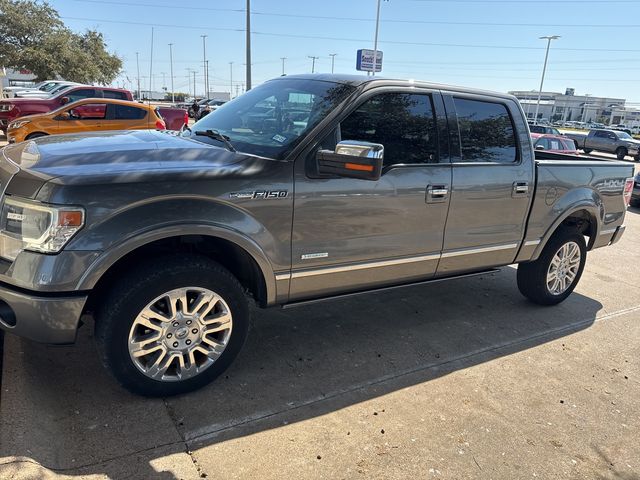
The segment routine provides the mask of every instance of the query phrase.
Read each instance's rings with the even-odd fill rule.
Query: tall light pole
[[[331,71],[332,75],[334,73],[334,69],[335,57],[337,54],[338,53],[333,53],[328,55],[331,57]]]
[[[251,61],[251,31],[250,22],[251,18],[250,9],[250,0],[246,0],[246,90],[248,91],[252,88]]]
[[[312,59],[312,72],[310,73],[315,73],[315,61],[320,58],[316,56],[308,56],[308,58]]]
[[[207,35],[201,35],[201,37],[203,41],[203,65],[204,85],[205,91],[204,98],[209,98],[207,97],[208,93],[208,80],[207,75],[206,54],[206,41]]]
[[[137,75],[137,99],[140,100],[141,98],[140,80],[140,76],[139,57],[139,52],[136,52]]]
[[[549,52],[551,41],[557,39],[562,38],[556,34],[551,36],[543,36],[538,39],[547,39],[547,44],[545,57],[542,74],[539,92],[538,91],[538,96],[535,114],[534,120],[534,124],[537,124],[538,119],[538,115],[541,98],[541,94],[543,86]]]
[[[235,62],[231,61],[233,62],[229,62],[230,68],[230,99],[232,98],[233,90],[233,63]]]
[[[280,57],[280,58],[282,61],[282,74],[284,77],[285,73],[285,60],[288,58],[286,57]]]
[[[381,0],[377,0],[377,6],[376,23],[374,41],[373,67],[372,76],[374,76],[376,71],[377,64],[378,42],[379,23],[380,15],[380,8]]]
[[[153,57],[154,35],[154,28],[152,25],[151,34],[151,47],[150,64],[149,85],[149,104],[152,95],[153,83]]]
[[[169,43],[170,57],[170,65],[171,85],[171,95],[172,103],[176,102],[175,101],[174,92],[174,81],[173,64],[172,49],[173,43]]]

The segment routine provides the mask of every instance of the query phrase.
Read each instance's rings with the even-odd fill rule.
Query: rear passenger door
[[[453,186],[441,260],[437,272],[439,276],[512,263],[515,257],[524,234],[526,219],[534,187],[532,150],[522,116],[516,104],[508,99],[480,97],[460,94],[444,95],[451,136],[452,180]]]
[[[149,129],[147,128],[153,128],[148,125],[148,110],[132,105],[108,104],[107,123],[109,130]]]

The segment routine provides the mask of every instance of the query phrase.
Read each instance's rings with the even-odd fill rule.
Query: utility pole
[[[207,91],[206,94],[206,98],[209,98],[210,89],[209,86],[209,64],[207,59],[206,61],[206,71],[207,83],[206,87]]]
[[[377,64],[378,42],[379,23],[380,15],[380,8],[381,0],[377,0],[377,8],[376,23],[374,41],[373,67],[372,76],[375,76]]]
[[[195,101],[196,95],[196,77],[197,71],[195,70],[192,71],[193,75],[193,83],[194,99]]]
[[[539,39],[545,39],[548,41],[546,51],[541,80],[540,87],[538,94],[538,96],[535,114],[534,120],[534,124],[537,124],[538,119],[538,115],[541,98],[541,94],[543,86],[547,63],[551,41],[562,37],[555,35],[551,36],[547,36],[539,37]]]
[[[175,101],[174,90],[174,81],[173,64],[172,49],[173,43],[169,43],[170,55],[170,65],[171,85],[171,95],[172,103],[176,102]]]
[[[320,58],[316,56],[308,56],[308,58],[312,59],[312,72],[310,73],[315,73],[315,61]]]
[[[136,52],[137,75],[137,97],[139,101],[141,98],[140,79],[139,57],[139,52]]]
[[[149,78],[150,76],[149,87],[149,104],[152,95],[153,81],[153,55],[154,33],[154,27],[152,27],[151,32],[151,45],[150,66],[150,73]]]
[[[230,68],[230,99],[232,98],[233,92],[233,63],[235,62],[229,62]]]
[[[203,41],[203,69],[204,83],[205,93],[204,98],[209,98],[207,97],[208,93],[208,84],[206,58],[206,41],[207,35],[201,35],[201,37]]]
[[[251,18],[250,9],[250,0],[246,0],[246,87],[247,91],[252,88],[251,61],[251,31],[250,22]]]
[[[338,53],[333,53],[328,55],[331,57],[331,71],[332,75],[334,73],[334,69],[335,57],[337,54]]]
[[[285,60],[288,58],[286,57],[280,57],[280,58],[282,61],[282,74],[284,77],[285,73]]]

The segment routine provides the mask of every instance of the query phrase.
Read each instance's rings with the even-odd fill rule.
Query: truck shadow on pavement
[[[92,325],[85,325],[75,346],[61,348],[42,346],[7,336],[1,406],[0,457],[21,457],[55,471],[72,475],[105,474],[113,478],[178,478],[157,462],[163,457],[319,416],[466,368],[539,345],[589,327],[603,305],[576,292],[558,307],[539,307],[528,302],[517,292],[515,270],[508,267],[498,273],[283,310],[255,311],[252,331],[244,349],[232,367],[212,385],[191,394],[167,399],[146,399],[126,393],[101,369],[91,337]],[[3,468],[17,468],[21,463],[8,463]]]

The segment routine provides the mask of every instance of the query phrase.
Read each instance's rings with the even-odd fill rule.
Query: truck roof
[[[329,81],[337,83],[349,84],[357,87],[366,84],[378,84],[387,86],[419,86],[427,88],[473,94],[477,94],[505,98],[505,99],[518,100],[514,96],[506,93],[467,87],[443,84],[413,79],[400,79],[388,77],[345,74],[329,74],[321,73],[319,74],[304,74],[288,75],[277,77],[269,81],[276,81],[280,79],[302,79],[324,81]]]

